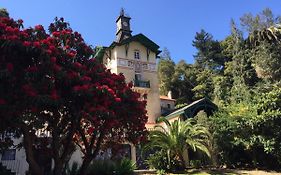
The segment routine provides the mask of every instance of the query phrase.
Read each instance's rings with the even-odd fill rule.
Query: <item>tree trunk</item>
[[[86,171],[88,168],[92,160],[92,158],[86,157],[85,158],[83,161],[82,165],[80,169],[79,175],[85,175],[87,171]]]
[[[33,150],[32,145],[33,147],[31,135],[30,134],[27,128],[23,129],[23,136],[24,134],[23,141],[23,145],[25,150],[26,156],[26,161],[28,162],[29,166],[29,170],[30,170],[32,175],[43,175],[43,171],[39,165],[38,165],[36,160],[35,159]]]
[[[60,160],[60,151],[59,151],[61,147],[60,147],[58,134],[57,133],[56,129],[53,129],[52,134],[52,144],[54,163],[54,167],[53,174],[56,175],[61,175],[63,170],[63,161]]]
[[[183,158],[185,167],[186,169],[189,165],[189,161],[188,148],[185,148],[183,151]]]
[[[54,162],[55,164],[53,172],[53,175],[61,175],[63,173],[63,169],[64,167],[62,162],[60,161],[56,161]]]

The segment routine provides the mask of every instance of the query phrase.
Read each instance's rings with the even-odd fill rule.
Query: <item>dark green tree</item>
[[[196,84],[197,72],[198,72],[194,66],[190,64],[187,64],[185,61],[181,60],[176,66],[174,76],[173,74],[172,81],[172,89],[171,87],[173,98],[177,99],[177,104],[191,103],[193,101],[194,93],[192,90],[195,86]]]
[[[219,41],[213,39],[213,36],[202,29],[201,31],[196,33],[195,39],[193,41],[193,45],[198,51],[196,55],[194,56],[195,60],[195,64],[202,68],[205,68],[211,70],[215,72],[221,72],[224,68],[224,63],[229,59],[224,55],[222,53],[222,48]]]
[[[0,8],[0,17],[9,17],[9,15],[8,11],[4,8]]]
[[[167,48],[164,48],[162,53],[160,57],[160,59],[158,63],[158,73],[160,88],[160,94],[165,95],[167,95],[170,90],[171,90],[172,78],[175,72],[175,64],[173,60],[171,58],[170,53]]]

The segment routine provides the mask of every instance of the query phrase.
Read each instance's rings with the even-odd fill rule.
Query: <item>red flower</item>
[[[78,74],[76,72],[70,71],[72,72],[68,72],[67,76],[69,79],[73,79],[78,77]]]
[[[129,82],[131,83],[128,83],[129,88],[132,88],[133,86],[133,82]]]
[[[4,99],[0,99],[0,105],[2,105],[6,104],[6,101]]]
[[[49,56],[50,55],[52,54],[52,50],[48,49],[47,48],[46,52]]]
[[[42,43],[46,45],[50,44],[48,43],[50,42],[46,39],[42,40]]]
[[[10,33],[13,33],[14,31],[14,29],[12,27],[8,26],[7,28],[6,26],[6,31]]]
[[[85,76],[84,76],[80,79],[83,81],[91,81],[92,80],[91,77]]]
[[[115,98],[116,103],[117,102],[121,102],[121,98]]]
[[[37,112],[39,110],[35,107],[31,107],[31,112]]]
[[[31,42],[28,41],[24,41],[23,44],[26,48],[27,47],[31,46]]]
[[[36,41],[34,43],[33,41],[33,46],[39,48],[40,46],[40,42]]]
[[[50,98],[54,100],[58,100],[60,98],[59,95],[58,95],[56,90],[54,88],[51,92]]]
[[[28,72],[29,72],[33,73],[38,71],[38,68],[36,66],[32,66],[30,67],[29,67],[25,70]]]
[[[41,30],[39,31],[44,30],[43,26],[41,25],[36,25],[35,28],[35,30]]]
[[[92,134],[94,130],[94,127],[89,127],[87,131],[88,134]]]
[[[80,62],[75,62],[73,65],[78,69],[82,68],[82,64],[78,63]]]
[[[52,63],[56,63],[56,57],[51,57],[50,60]]]
[[[60,36],[60,32],[56,32],[58,31],[54,32],[51,34],[55,37],[59,37]]]
[[[23,90],[26,94],[27,95],[31,97],[33,97],[37,96],[37,92],[33,89],[33,87],[27,84],[25,85],[23,85],[22,88]]]
[[[61,67],[59,65],[55,64],[54,67],[54,71],[57,72],[61,70]]]
[[[81,86],[80,85],[74,86],[73,89],[75,91],[85,91],[89,90],[89,89],[91,86],[87,84]]]
[[[19,39],[17,35],[10,35],[12,36],[7,36],[7,39],[13,41],[18,40]]]
[[[11,63],[7,63],[7,66],[6,67],[9,72],[12,72],[14,68],[13,64]]]

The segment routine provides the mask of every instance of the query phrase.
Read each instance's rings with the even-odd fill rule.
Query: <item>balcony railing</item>
[[[135,80],[134,80],[134,86],[137,87],[150,88],[150,81]]]

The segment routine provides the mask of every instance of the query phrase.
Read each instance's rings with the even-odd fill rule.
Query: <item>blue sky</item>
[[[203,29],[212,34],[215,39],[221,40],[230,33],[230,19],[233,18],[237,23],[242,15],[249,12],[255,14],[268,7],[272,10],[274,14],[281,14],[281,0],[138,0],[70,0],[30,0],[26,1],[20,0],[0,0],[0,7],[5,8],[9,11],[11,17],[24,20],[25,27],[33,26],[39,24],[46,26],[53,21],[54,17],[64,17],[70,23],[72,28],[82,34],[87,43],[94,46],[99,45],[108,46],[115,38],[116,26],[115,22],[122,6],[131,18],[131,28],[134,34],[142,33],[158,44],[160,48],[167,47],[171,53],[173,59],[177,62],[182,59],[189,63],[193,63],[193,56],[197,51],[192,45],[192,40],[194,39],[195,33]]]

